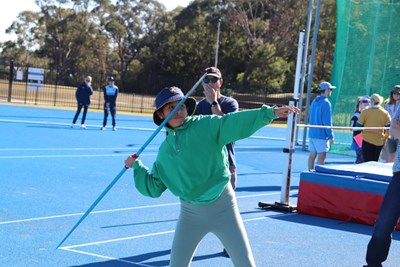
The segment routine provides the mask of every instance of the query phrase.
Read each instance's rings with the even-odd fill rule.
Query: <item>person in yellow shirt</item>
[[[357,126],[362,127],[386,127],[390,126],[391,119],[390,115],[381,105],[383,101],[383,97],[378,94],[372,94],[370,98],[371,104],[369,108],[362,111],[359,118],[357,122]],[[367,129],[362,131],[363,142],[362,143],[362,152],[365,162],[372,161],[378,161],[382,149],[387,137],[387,131],[383,129],[379,130],[371,129],[372,130]]]

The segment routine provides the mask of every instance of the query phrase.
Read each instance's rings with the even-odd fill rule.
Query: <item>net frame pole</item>
[[[312,46],[311,56],[310,61],[308,73],[307,90],[306,104],[306,108],[304,118],[304,124],[307,124],[309,120],[309,113],[310,105],[311,93],[312,81],[314,69],[314,64],[316,49],[319,25],[320,12],[321,0],[317,0],[316,15],[314,24],[314,28]],[[307,151],[306,141],[307,137],[307,129],[304,129],[303,133],[303,137],[302,146],[303,151]]]

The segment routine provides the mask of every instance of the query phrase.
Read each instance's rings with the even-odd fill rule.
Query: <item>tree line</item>
[[[121,89],[126,92],[155,94],[164,86],[171,85],[184,86],[185,81],[191,83],[197,80],[204,68],[214,65],[216,61],[218,24],[220,23],[217,63],[223,74],[225,90],[233,90],[237,92],[267,94],[293,91],[295,67],[297,54],[298,34],[306,26],[309,1],[287,0],[194,0],[185,8],[180,7],[168,12],[164,5],[155,0],[35,0],[40,9],[38,12],[28,11],[21,12],[13,23],[7,28],[6,32],[17,36],[16,40],[0,43],[2,61],[12,59],[22,65],[45,66],[57,72],[57,83],[62,84],[76,83],[82,81],[84,73],[102,73],[115,76]],[[320,21],[313,79],[316,83],[330,78],[334,53],[336,14],[336,8],[334,0],[325,0],[321,6]]]

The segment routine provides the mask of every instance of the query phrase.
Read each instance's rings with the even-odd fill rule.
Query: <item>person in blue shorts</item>
[[[337,88],[333,86],[328,82],[322,82],[319,86],[319,91],[320,95],[316,97],[313,101],[311,105],[310,112],[310,118],[309,122],[310,126],[309,133],[309,144],[308,148],[310,152],[308,160],[308,169],[313,171],[314,167],[316,158],[317,160],[316,164],[320,165],[324,165],[325,163],[327,153],[330,149],[330,145],[334,143],[334,136],[332,128],[314,128],[311,126],[332,126],[332,113],[331,104],[328,98],[332,95],[332,89]]]
[[[200,241],[209,233],[215,234],[221,241],[229,254],[234,266],[247,267],[256,266],[243,221],[240,214],[235,194],[230,181],[230,176],[228,156],[226,144],[248,137],[258,130],[279,117],[288,117],[288,112],[299,113],[299,108],[290,106],[272,107],[264,105],[257,109],[234,112],[223,116],[207,115],[192,116],[196,107],[196,101],[192,98],[187,98],[184,105],[180,106],[165,126],[167,133],[165,140],[161,143],[154,163],[150,171],[136,156],[130,156],[125,161],[125,168],[133,168],[133,176],[136,188],[143,195],[155,198],[160,197],[164,191],[168,189],[180,199],[180,212],[172,245],[170,263],[171,267],[190,266],[193,256]],[[185,96],[178,87],[168,87],[161,90],[156,97],[156,110],[153,114],[153,122],[159,126]]]

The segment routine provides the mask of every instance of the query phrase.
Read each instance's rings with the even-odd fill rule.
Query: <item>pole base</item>
[[[273,203],[259,202],[258,205],[261,208],[266,209],[277,210],[285,212],[292,213],[297,212],[297,206],[292,205],[288,204],[282,203],[277,202]]]

